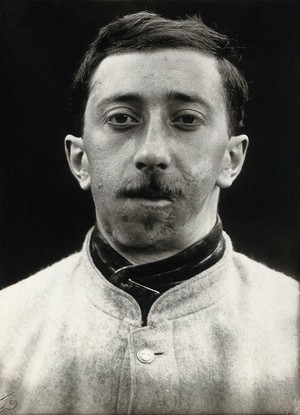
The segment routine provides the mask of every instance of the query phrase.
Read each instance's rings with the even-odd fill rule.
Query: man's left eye
[[[196,117],[192,115],[184,115],[179,117],[175,120],[178,122],[181,122],[187,124],[194,124],[198,123],[198,121]]]
[[[200,116],[198,116],[191,114],[183,114],[174,118],[171,124],[179,127],[186,128],[191,127],[195,127],[200,125],[204,122],[203,121]]]

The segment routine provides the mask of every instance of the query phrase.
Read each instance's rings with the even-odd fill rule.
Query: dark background
[[[251,144],[243,172],[232,188],[221,194],[220,211],[225,228],[232,238],[236,249],[273,267],[299,278],[299,218],[300,82],[299,28],[300,14],[296,1],[278,1],[108,1],[26,1],[2,0],[0,7],[1,112],[0,189],[0,265],[1,287],[11,284],[80,248],[87,230],[94,223],[94,212],[90,195],[81,191],[68,169],[63,148],[63,138],[68,133],[76,133],[74,119],[68,102],[69,84],[88,44],[93,40],[99,27],[118,16],[146,9],[158,12],[167,17],[183,16],[187,13],[200,13],[206,23],[236,39],[245,54],[241,66],[250,84],[251,96],[245,130],[249,135]]]

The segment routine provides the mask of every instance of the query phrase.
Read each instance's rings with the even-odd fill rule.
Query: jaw
[[[151,206],[142,209],[140,205],[133,210],[131,202],[113,203],[114,209],[110,210],[105,215],[105,210],[101,208],[97,210],[97,224],[100,231],[109,244],[115,248],[119,253],[134,263],[142,263],[155,261],[166,258],[179,252],[205,236],[212,229],[215,224],[217,212],[218,190],[204,202],[200,210],[195,214],[189,211],[183,201],[181,206],[172,203],[168,205],[168,208],[159,208]]]
[[[147,206],[142,210],[139,203],[139,208],[134,211],[124,209],[118,214],[103,217],[101,214],[97,215],[97,222],[99,229],[103,232],[103,236],[105,237],[116,246],[120,246],[121,249],[128,251],[138,249],[149,249],[154,246],[161,244],[165,241],[170,241],[174,238],[174,234],[178,224],[173,211],[169,209],[164,209],[164,201],[159,207]]]

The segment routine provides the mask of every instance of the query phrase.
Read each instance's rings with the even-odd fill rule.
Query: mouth
[[[151,201],[155,202],[156,201],[166,200],[167,201],[172,201],[174,197],[169,193],[158,190],[159,189],[154,189],[150,187],[140,190],[130,191],[126,193],[126,197],[133,199],[142,199]]]

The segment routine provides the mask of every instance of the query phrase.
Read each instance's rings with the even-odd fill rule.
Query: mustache
[[[174,199],[182,196],[183,192],[183,185],[180,180],[171,177],[160,174],[156,172],[152,172],[151,174],[145,174],[131,178],[127,178],[121,181],[119,185],[116,193],[117,197],[142,197],[163,198]]]

